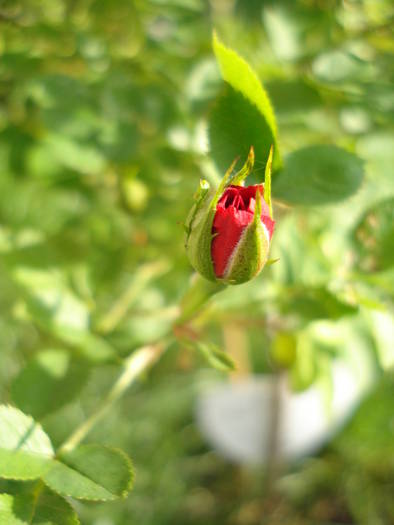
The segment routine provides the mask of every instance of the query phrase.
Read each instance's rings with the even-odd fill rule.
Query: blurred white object
[[[254,464],[266,462],[271,429],[273,400],[276,379],[271,376],[263,375],[250,377],[243,381],[221,384],[201,395],[197,405],[197,420],[202,433],[218,452],[234,462]],[[361,385],[360,381],[344,363],[338,362],[333,366],[333,399],[329,412],[320,390],[314,386],[301,393],[291,392],[285,382],[279,392],[278,454],[284,460],[294,460],[313,453],[326,442],[351,414],[364,392],[368,388],[368,384]]]

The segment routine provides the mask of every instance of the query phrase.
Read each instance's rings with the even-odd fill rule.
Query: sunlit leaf
[[[61,497],[46,490],[37,494],[22,494],[16,495],[4,494],[0,494],[0,524],[5,525],[78,525],[80,522],[75,512],[68,502]]]
[[[48,437],[39,425],[30,417],[24,414],[20,411],[10,406],[0,405],[0,477],[24,480],[39,478],[50,466],[54,452],[50,441]]]
[[[14,408],[0,405],[0,477],[18,480],[27,480],[41,478],[52,490],[61,495],[74,497],[78,499],[95,500],[110,500],[126,496],[133,484],[134,474],[130,459],[121,451],[98,445],[85,445],[60,454],[55,458],[50,440],[40,427],[33,419]]]
[[[257,163],[265,164],[268,158],[270,146],[274,143],[274,168],[278,167],[280,163],[279,151],[277,144],[277,132],[275,116],[268,96],[256,74],[246,61],[234,51],[224,46],[215,35],[213,43],[215,53],[223,79],[227,84],[223,94],[217,100],[209,119],[209,135],[212,155],[223,174],[236,156],[246,158],[251,146],[254,146]]]
[[[51,469],[47,471],[43,477],[44,482],[53,490],[59,494],[85,500],[102,501],[111,500],[126,496],[131,489],[134,477],[133,469],[130,459],[121,451],[98,445],[84,445],[60,455],[58,461],[54,461]]]

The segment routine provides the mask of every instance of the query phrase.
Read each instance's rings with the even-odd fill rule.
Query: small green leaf
[[[54,453],[50,440],[39,425],[30,417],[24,414],[20,411],[10,406],[0,405],[0,476],[9,479],[17,479],[22,480],[35,479],[44,474],[49,467]]]
[[[130,459],[121,451],[98,445],[84,445],[60,455],[51,468],[43,477],[44,483],[58,494],[84,500],[101,501],[113,500],[119,497],[125,497],[131,489],[134,478],[133,468]]]
[[[38,497],[34,494],[20,494],[16,495],[4,494],[0,494],[0,523],[3,525],[79,525],[79,520],[76,513],[66,500],[55,494],[47,490],[40,492]]]
[[[247,156],[251,145],[253,144],[257,162],[261,164],[266,162],[271,144],[275,146],[274,168],[278,168],[281,164],[277,142],[277,129],[275,117],[269,98],[257,75],[247,62],[234,51],[224,46],[214,34],[213,46],[223,79],[227,84],[226,88],[217,100],[209,119],[209,136],[212,155],[220,170],[224,171],[237,154],[243,158]]]
[[[89,369],[85,361],[73,356],[68,351],[51,349],[40,352],[29,361],[27,365],[16,378],[12,385],[12,396],[15,402],[24,412],[32,415],[35,419],[39,419],[65,405],[78,395],[88,378]]]
[[[326,204],[343,200],[352,195],[360,187],[364,173],[362,161],[355,155],[333,145],[314,145],[292,152],[285,160],[285,165],[282,171],[278,173],[273,181],[273,193],[275,197],[291,204],[306,205],[313,205]]]
[[[195,345],[210,366],[220,371],[229,372],[235,370],[236,366],[234,362],[228,354],[218,349],[215,345],[200,342]]]

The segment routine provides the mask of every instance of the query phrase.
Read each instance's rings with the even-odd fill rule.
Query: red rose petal
[[[253,219],[253,214],[247,211],[237,209],[232,206],[228,208],[218,208],[213,223],[213,231],[214,235],[211,247],[211,252],[216,276],[220,277],[224,274],[227,263],[233,251],[241,236],[244,229]]]
[[[261,184],[246,187],[240,186],[229,186],[223,194],[217,205],[212,231],[214,235],[211,247],[211,253],[214,266],[215,275],[220,278],[224,273],[230,257],[240,238],[245,227],[253,220],[256,192],[259,190],[264,197],[264,186]],[[269,208],[266,202],[262,199],[262,212],[261,219],[269,234],[270,239],[272,236],[275,222],[269,216]]]

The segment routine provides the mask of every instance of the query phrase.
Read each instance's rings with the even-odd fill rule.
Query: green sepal
[[[196,215],[198,211],[202,206],[205,199],[208,195],[210,188],[209,182],[204,179],[201,179],[197,190],[194,196],[195,202],[188,216],[184,225],[186,236],[185,243],[185,247],[187,247],[188,240],[194,221]]]
[[[234,168],[240,157],[236,157],[230,166],[227,170],[214,196],[213,203],[215,200],[215,205],[214,203],[215,208],[218,201],[225,190],[231,183],[232,178],[231,175]]]
[[[199,272],[202,276],[211,281],[216,281],[211,254],[212,230],[212,226],[216,209],[217,200],[213,207],[212,205],[217,193],[213,194],[213,192],[206,181],[200,181],[200,185],[195,196],[195,202],[186,221],[185,230],[186,228],[185,247],[190,261],[195,270]]]
[[[200,181],[200,186],[195,195],[196,201],[192,208],[186,223],[186,232],[185,247],[190,261],[192,265],[202,276],[211,281],[218,281],[214,271],[213,263],[211,253],[211,247],[213,235],[212,228],[216,210],[217,203],[225,190],[231,183],[233,170],[239,158],[236,158],[226,172],[219,186],[215,192],[209,188],[207,181]]]
[[[274,264],[280,260],[280,258],[274,258],[276,259],[271,259],[267,260],[266,264],[264,265],[266,266],[270,266]]]
[[[230,258],[223,281],[229,284],[241,284],[250,280],[258,274],[263,268],[267,261],[269,249],[269,242],[264,227],[261,222],[262,204],[262,199],[260,191],[256,191],[256,202],[253,220],[244,230],[240,239]]]
[[[267,162],[265,169],[265,175],[264,194],[264,198],[269,208],[269,212],[271,220],[273,217],[271,197],[271,174],[272,170],[273,150],[273,145],[271,145]]]
[[[205,179],[201,179],[200,182],[199,187],[194,196],[194,200],[195,200],[197,205],[199,205],[203,200],[207,194],[210,188],[209,182]]]
[[[254,152],[254,148],[255,147],[251,146],[249,152],[248,157],[245,163],[241,169],[230,179],[229,184],[234,185],[243,185],[244,181],[252,171],[254,166],[255,156]]]

